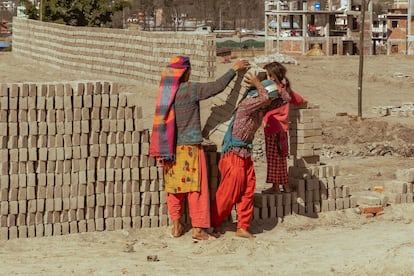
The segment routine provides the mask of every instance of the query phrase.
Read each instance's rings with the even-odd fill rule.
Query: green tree
[[[74,26],[108,26],[112,19],[112,15],[116,12],[130,6],[129,1],[119,0],[112,1],[102,0],[77,0],[73,1],[63,0],[43,0],[42,4],[43,21],[51,22]]]

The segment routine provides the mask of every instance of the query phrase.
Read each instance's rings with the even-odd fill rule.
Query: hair
[[[189,80],[191,69],[191,67],[188,67],[183,73],[179,80],[179,83],[187,82]]]
[[[286,89],[289,94],[291,91],[291,87],[289,79],[286,77],[287,71],[286,67],[281,64],[278,62],[272,62],[267,64],[263,67],[263,68],[267,71],[268,75],[273,78],[275,82],[279,85],[282,84],[286,86]]]

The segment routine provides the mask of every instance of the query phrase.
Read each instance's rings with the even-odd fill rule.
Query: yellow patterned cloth
[[[199,168],[200,168],[199,155],[199,145],[181,145],[176,147],[176,158],[175,162],[170,163],[170,162],[164,165],[164,170],[165,192],[177,194],[175,193],[200,192],[200,184],[199,177],[200,173]]]

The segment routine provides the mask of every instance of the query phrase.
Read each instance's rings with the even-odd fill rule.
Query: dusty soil
[[[402,275],[413,274],[414,243],[411,237],[414,230],[414,204],[400,204],[386,207],[384,214],[373,218],[366,218],[356,213],[353,209],[322,213],[315,218],[292,215],[268,225],[253,225],[252,229],[258,236],[253,242],[234,238],[234,232],[229,231],[217,241],[202,243],[192,243],[190,232],[179,239],[170,239],[168,228],[150,229],[136,229],[108,232],[91,233],[54,237],[0,241],[0,275],[118,275],[122,274],[141,275],[204,275],[212,274],[233,275],[290,275],[294,274],[321,275]],[[340,166],[341,173],[348,176],[351,192],[366,190],[395,178],[396,169],[414,167],[414,117],[379,117],[370,111],[376,106],[397,106],[414,100],[414,56],[379,56],[365,57],[362,93],[362,119],[358,120],[350,116],[337,116],[338,113],[358,114],[358,71],[359,57],[298,57],[298,65],[287,64],[288,74],[294,88],[311,102],[320,105],[323,128],[323,147],[322,162]],[[2,82],[51,82],[67,80],[101,80],[101,76],[70,73],[16,58],[10,53],[0,53],[0,78]],[[121,84],[121,91],[134,93],[136,102],[143,106],[145,125],[150,127],[157,89],[132,80]],[[258,179],[257,190],[264,189],[265,165],[263,158],[258,157],[255,162]],[[232,65],[217,63],[217,76]],[[258,141],[264,137],[260,131],[257,135]],[[125,253],[126,244],[132,249]],[[202,105],[208,109],[208,102]]]

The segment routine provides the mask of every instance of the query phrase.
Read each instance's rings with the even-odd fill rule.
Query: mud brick
[[[17,110],[18,108],[18,98],[9,98],[8,107],[9,110]]]
[[[62,235],[66,235],[69,234],[70,230],[70,227],[69,222],[62,222],[61,225],[61,233]]]
[[[49,122],[47,125],[47,134],[50,135],[55,135],[59,132],[56,131],[56,123]]]
[[[260,208],[258,207],[254,207],[253,212],[253,219],[261,220],[260,219]]]
[[[9,108],[9,101],[8,97],[0,97],[0,109],[3,110],[8,110]]]
[[[18,236],[19,240],[21,238],[27,238],[28,236],[28,227],[26,225],[22,225],[17,227],[18,229]]]
[[[384,184],[384,189],[386,192],[397,193],[403,194],[408,192],[408,183],[403,181],[395,180],[389,180],[391,181],[386,181]]]
[[[350,207],[350,198],[348,197],[344,198],[343,199],[343,208],[345,209],[349,209]]]
[[[89,121],[87,120],[82,120],[81,123],[81,133],[89,133],[90,131]]]
[[[48,134],[47,129],[48,131],[48,126],[46,122],[39,122],[38,125],[38,134],[41,135],[46,135]]]
[[[269,218],[269,212],[270,214],[268,207],[261,207],[263,208],[259,208],[260,212],[260,219],[261,219],[265,220]]]
[[[288,205],[284,205],[283,208],[283,214],[284,216],[291,215],[292,213],[292,205],[290,204]]]
[[[255,193],[254,196],[253,200],[254,204],[255,207],[262,208],[267,207],[267,202],[268,198],[264,195],[257,193]]]
[[[83,209],[77,209],[76,212],[76,219],[74,219],[74,221],[78,221],[86,219],[85,218],[85,209],[81,208]]]
[[[8,126],[8,135],[11,136],[17,136],[19,135],[18,131],[19,133],[19,128],[18,123],[10,123],[9,121]]]
[[[70,209],[69,211],[68,209],[67,215],[67,219],[66,221],[76,221],[77,219],[77,211],[79,210],[74,209]],[[62,219],[62,221],[65,221],[65,220]],[[80,210],[82,210],[81,208]]]
[[[346,198],[350,196],[350,187],[346,185],[345,184],[342,188],[342,198]]]
[[[114,180],[117,181],[122,181],[123,179],[123,170],[121,169],[114,169]]]
[[[410,168],[408,169],[399,169],[396,171],[396,175],[397,181],[399,181],[409,183],[414,183],[414,168]]]
[[[134,106],[133,109],[133,118],[136,120],[141,120],[143,118],[143,114],[142,107],[140,106]]]
[[[102,119],[101,122],[101,131],[103,131],[108,132],[110,129],[110,120],[108,119]]]
[[[19,202],[21,200],[26,200],[27,198],[27,188],[23,187],[19,187],[18,192],[18,198]]]
[[[329,210],[329,203],[327,199],[322,199],[321,204],[321,212],[328,212]]]
[[[95,151],[95,155],[97,151],[99,155],[98,156],[104,157],[108,155],[108,151],[107,146],[106,144],[97,144],[99,145],[94,145],[92,146],[96,146],[99,148],[97,149],[93,149]],[[92,151],[92,149],[90,150]]]
[[[117,119],[116,122],[116,131],[121,132],[125,131],[125,120],[123,119]]]
[[[17,110],[10,110],[8,113],[7,121],[10,123],[15,123],[19,122],[18,115],[19,111]]]
[[[336,199],[337,195],[336,197],[336,190],[335,188],[332,188],[328,189],[328,199]]]
[[[117,144],[116,147],[116,156],[122,156],[120,157],[124,156],[124,145],[122,144]]]
[[[9,201],[14,201],[18,200],[18,196],[19,190],[18,188],[9,188],[8,202]]]
[[[321,191],[319,190],[313,190],[313,200],[316,201],[321,201]],[[326,199],[325,197],[324,199]]]
[[[140,192],[145,192],[150,191],[150,180],[146,179],[141,179],[140,188]]]
[[[306,190],[319,190],[319,180],[317,179],[306,179],[305,184],[306,182]]]
[[[328,211],[334,211],[336,210],[336,206],[335,203],[336,203],[335,199],[327,199],[328,203]]]
[[[8,201],[8,188],[4,188],[0,189],[0,202],[4,201]]]
[[[123,203],[123,197],[122,193],[114,193],[114,205],[117,206],[121,206]]]
[[[70,222],[69,223],[69,231],[71,234],[74,233],[78,233],[79,231],[78,226],[78,222],[74,221]]]
[[[406,195],[405,193],[406,199],[406,203],[412,203],[414,202],[414,198],[412,197],[414,197],[413,193],[407,193]],[[385,205],[383,204],[382,204],[383,206]]]
[[[65,110],[69,110],[72,109],[73,105],[72,104],[72,97],[70,96],[64,96],[63,99],[63,105],[65,109]]]
[[[46,97],[42,96],[37,96],[36,99],[36,108],[40,110],[42,110],[46,109],[46,101],[47,103]]]
[[[108,206],[108,205],[104,207],[103,211],[104,211],[103,213],[103,217],[106,218],[110,217],[114,217],[114,207],[112,206]],[[97,215],[97,212],[95,217],[97,217],[98,213]]]
[[[152,227],[151,221],[151,217],[149,216],[144,216],[141,218],[142,228],[147,228]],[[154,226],[157,227],[159,226]],[[155,225],[155,222],[154,223]]]
[[[9,202],[7,201],[1,201],[0,204],[0,215],[5,215],[9,214]]]
[[[28,151],[28,161],[34,161],[38,160],[37,149],[35,148],[29,148]]]
[[[335,189],[335,194],[336,198],[342,198],[343,196],[343,189],[338,187],[336,188]]]
[[[115,219],[111,217],[107,218],[105,220],[105,229],[109,231],[111,231],[115,230]]]
[[[149,180],[151,179],[150,176],[150,169],[149,167],[145,167],[140,169],[140,173],[141,179],[145,180]]]
[[[45,201],[46,203],[46,199],[37,199],[37,204],[36,208],[37,212],[41,212],[45,211],[46,206]]]
[[[100,101],[101,107],[109,107],[110,103],[109,96],[108,94],[104,94],[100,95]]]
[[[96,207],[95,210],[95,218],[104,218],[104,207]]]
[[[337,210],[341,210],[344,209],[344,205],[343,200],[342,198],[336,198],[335,202],[336,208]]]
[[[17,219],[17,218],[19,214],[17,213],[11,213],[7,215],[7,224],[9,227],[12,226],[16,226],[18,222]]]
[[[99,214],[102,219],[103,215],[103,211],[102,207],[101,210],[96,210],[95,212],[95,208],[91,207],[87,208],[86,207],[86,211],[84,215],[82,216],[86,219],[91,219],[95,218],[96,212],[101,214]]]

